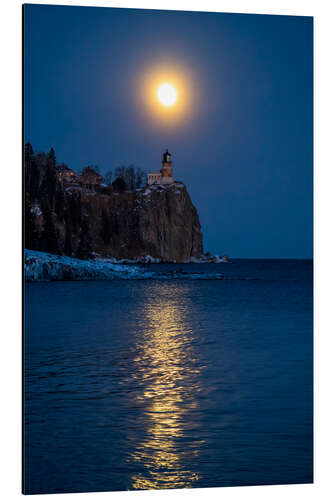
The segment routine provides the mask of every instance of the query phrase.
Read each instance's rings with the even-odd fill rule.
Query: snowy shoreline
[[[223,275],[219,273],[209,274],[190,273],[176,271],[160,273],[133,264],[138,264],[138,261],[117,261],[113,259],[105,259],[85,260],[26,249],[24,252],[24,274],[26,282],[45,281],[103,280],[124,279],[224,279]],[[156,259],[149,258],[145,262],[158,263]],[[204,263],[205,261],[196,260],[196,263]]]
[[[106,280],[119,279],[131,279],[143,277],[146,273],[137,266],[127,265],[120,263],[117,264],[111,261],[103,260],[83,260],[66,256],[62,256],[38,251],[29,250],[25,250],[24,257],[24,269],[26,281],[44,281],[81,280],[95,280],[102,279]]]

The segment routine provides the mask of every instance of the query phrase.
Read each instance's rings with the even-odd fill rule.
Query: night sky
[[[47,151],[54,146],[58,160],[77,170],[89,164],[98,164],[102,172],[131,163],[148,171],[159,171],[161,153],[168,147],[172,155],[175,178],[184,182],[199,213],[203,231],[205,251],[243,258],[312,258],[313,124],[313,20],[309,17],[198,13],[79,7],[65,7],[25,5],[25,139],[31,142],[35,150]],[[191,97],[185,117],[180,120],[159,120],[143,99],[141,89],[145,75],[163,66],[185,80]]]

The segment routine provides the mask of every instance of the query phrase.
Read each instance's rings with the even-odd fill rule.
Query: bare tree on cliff
[[[127,166],[123,166],[116,168],[114,177],[123,179],[125,182],[128,190],[132,190],[137,189],[141,187],[147,183],[147,176],[145,172],[140,168],[136,168],[132,165]]]
[[[126,168],[125,169],[125,179],[124,179],[128,188],[128,189],[132,190],[135,189],[135,171],[133,165],[131,165]]]
[[[122,167],[118,167],[115,169],[115,173],[114,175],[115,179],[120,178],[124,180],[125,182],[125,166],[120,166]]]
[[[107,185],[111,185],[112,183],[113,177],[113,173],[112,171],[108,171],[104,176],[104,181]]]
[[[139,166],[136,170],[135,183],[135,188],[138,189],[142,187],[146,184],[147,184],[147,175],[145,171],[143,171]]]

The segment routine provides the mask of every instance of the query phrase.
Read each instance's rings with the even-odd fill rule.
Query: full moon
[[[158,99],[163,106],[169,107],[174,105],[177,99],[177,93],[176,89],[172,85],[168,83],[163,83],[165,84],[160,85],[158,89],[157,94]]]

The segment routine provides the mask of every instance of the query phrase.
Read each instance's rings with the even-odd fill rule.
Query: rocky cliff
[[[26,170],[25,237],[26,248],[83,258],[87,258],[96,254],[100,256],[130,259],[140,259],[147,255],[165,262],[181,262],[200,257],[203,253],[202,233],[198,215],[184,184],[177,182],[169,186],[152,186],[130,191],[117,191],[113,189],[102,189],[98,192],[86,192],[60,183],[53,174],[52,165],[47,164]]]

